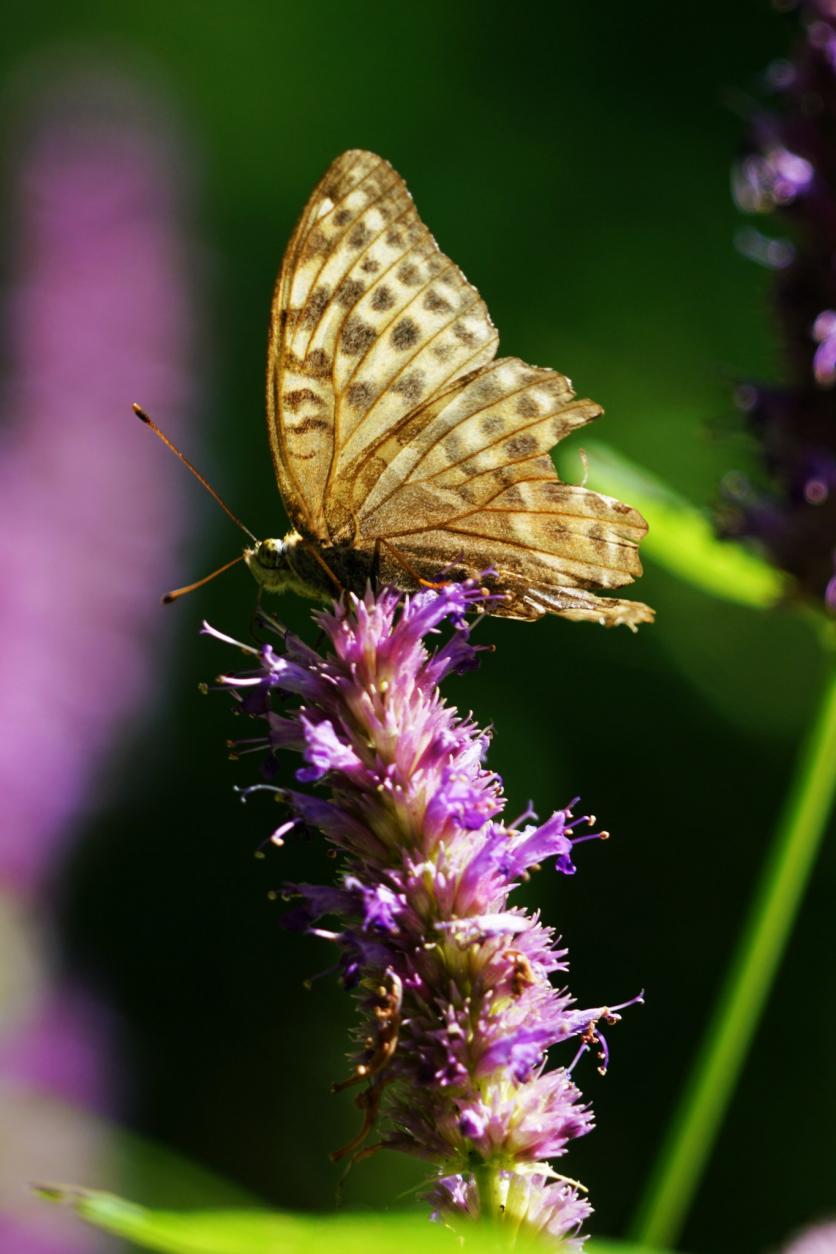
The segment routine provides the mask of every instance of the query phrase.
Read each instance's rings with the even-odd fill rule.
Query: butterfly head
[[[244,550],[244,560],[257,582],[269,591],[279,592],[284,590],[293,578],[293,571],[288,558],[288,547],[284,539],[268,538]]]
[[[268,538],[244,550],[244,560],[256,580],[265,591],[275,593],[293,591],[300,595],[323,600],[323,593],[328,590],[322,588],[318,567],[307,560],[300,534],[292,530],[283,538]]]

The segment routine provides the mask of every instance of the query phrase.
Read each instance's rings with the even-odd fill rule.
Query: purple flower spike
[[[765,76],[773,100],[752,115],[746,145],[732,181],[736,201],[743,212],[773,216],[784,238],[747,228],[737,238],[743,253],[775,270],[774,297],[778,322],[785,342],[786,382],[782,385],[745,384],[738,388],[738,405],[756,441],[765,472],[762,484],[736,472],[726,476],[719,521],[722,534],[754,540],[776,565],[794,577],[797,590],[833,614],[836,610],[836,377],[836,27],[836,10],[830,0],[805,0],[798,7],[803,30],[791,61],[782,62]]]
[[[317,827],[343,857],[335,885],[288,885],[285,892],[299,899],[285,923],[340,946],[339,969],[346,987],[357,989],[365,1022],[351,1075],[336,1088],[361,1083],[362,1128],[334,1158],[356,1155],[375,1125],[382,1145],[419,1156],[433,1166],[432,1199],[439,1217],[491,1215],[580,1247],[579,1228],[591,1210],[581,1185],[557,1175],[548,1163],[593,1126],[571,1073],[581,1055],[592,1049],[605,1068],[609,1053],[599,1025],[617,1023],[619,1006],[577,1011],[570,995],[550,982],[552,973],[566,971],[565,952],[539,918],[508,904],[512,889],[545,862],[562,874],[574,874],[573,846],[603,836],[590,816],[573,817],[572,803],[537,826],[531,808],[514,823],[504,823],[501,779],[483,765],[490,736],[443,701],[438,681],[475,663],[466,614],[479,609],[486,595],[474,580],[404,598],[390,590],[346,599],[314,617],[331,644],[324,657],[284,633],[281,650],[261,649],[259,670],[221,680],[235,698],[237,709],[265,723],[263,735],[240,743],[263,749],[270,778],[279,752],[300,751],[305,764],[295,778],[320,787],[321,796],[257,785],[287,802],[292,814],[280,838],[297,822]],[[567,1049],[562,1064],[546,1069],[551,1047]],[[281,717],[270,708],[273,700],[283,700]],[[439,633],[446,622],[453,632],[446,641]]]
[[[0,1250],[25,1254],[87,1254],[111,1246],[108,1238],[69,1232],[61,1216],[30,1202],[30,1180],[49,1178],[61,1159],[80,1177],[114,1184],[120,1175],[104,1129],[82,1111],[117,1112],[122,1100],[111,1054],[115,1041],[109,1013],[60,960],[53,928],[56,893],[65,882],[68,854],[125,771],[124,746],[160,701],[165,649],[158,642],[157,592],[175,580],[185,518],[177,469],[139,431],[129,405],[138,396],[184,439],[197,399],[193,383],[203,301],[198,296],[186,150],[175,140],[169,109],[148,84],[122,74],[109,54],[103,64],[65,49],[15,69],[16,89],[5,97],[3,285],[0,459],[0,681],[7,732],[0,740],[0,915],[3,921],[4,979],[27,996],[3,997],[0,1066],[4,1127],[15,1134],[15,1151],[4,1156]]]

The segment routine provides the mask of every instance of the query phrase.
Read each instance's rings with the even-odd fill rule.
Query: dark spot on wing
[[[550,396],[557,400],[563,400],[573,395],[571,387],[570,381],[564,377],[559,375],[553,375],[540,380],[540,386],[545,389]]]
[[[344,208],[335,213],[334,218],[334,223],[338,226],[345,226],[352,218],[351,210]]]
[[[377,395],[377,391],[373,385],[365,381],[357,381],[350,385],[346,395],[347,402],[353,409],[364,410],[369,407]]]
[[[539,484],[539,492],[544,499],[548,501],[553,501],[562,503],[566,497],[566,492],[563,484],[551,481]]]
[[[481,418],[480,427],[483,434],[487,436],[499,435],[505,428],[505,421],[500,414],[492,413],[487,413]]]
[[[354,228],[348,236],[347,240],[348,246],[355,249],[360,248],[367,244],[373,235],[366,223],[360,222]]]
[[[520,434],[509,440],[505,445],[505,449],[511,457],[518,458],[523,458],[536,451],[538,446],[538,442],[535,436],[528,434]]]
[[[393,384],[392,391],[399,393],[410,403],[414,403],[419,400],[424,389],[424,376],[421,370],[413,370],[404,375]]]
[[[391,334],[391,342],[394,348],[400,351],[404,351],[414,346],[419,342],[421,333],[418,324],[410,318],[405,318],[396,324]]]
[[[310,327],[316,325],[325,309],[330,298],[330,288],[326,286],[319,286],[310,294],[302,311],[300,319],[303,325]]]
[[[331,369],[331,360],[327,353],[321,349],[315,349],[308,353],[303,364],[303,372],[313,377],[322,377],[328,375]]]
[[[477,336],[461,322],[455,322],[451,328],[454,335],[461,343],[467,347],[474,347],[477,342]]]
[[[380,268],[380,263],[372,257],[367,257],[360,263],[360,269],[364,272],[370,274],[376,273]]]
[[[515,409],[519,415],[528,418],[533,418],[538,416],[540,409],[537,403],[531,395],[527,393],[523,393],[517,400]]]
[[[373,327],[356,317],[352,317],[347,322],[341,334],[340,346],[345,355],[356,356],[366,351],[377,338],[377,333]]]
[[[371,298],[371,308],[377,311],[384,311],[390,309],[395,303],[395,298],[390,289],[385,285],[375,288]]]
[[[431,312],[444,313],[451,312],[453,307],[446,299],[438,294],[433,288],[428,290],[423,299],[423,304],[424,308]]]
[[[312,404],[318,408],[322,407],[325,403],[322,397],[309,388],[303,388],[285,392],[282,398],[284,406],[294,412],[300,408],[303,404]]]
[[[457,461],[461,455],[463,447],[461,439],[459,435],[455,433],[450,433],[444,438],[442,442],[444,450],[450,461]]]
[[[399,281],[406,286],[415,286],[421,282],[421,276],[419,268],[414,264],[410,262],[403,262],[396,272],[396,276]]]
[[[335,297],[336,301],[344,308],[351,308],[358,301],[365,291],[365,286],[360,280],[354,279],[345,279],[339,286],[336,292]]]
[[[472,388],[473,394],[482,404],[486,404],[496,401],[503,395],[503,387],[494,377],[488,377],[478,381]]]
[[[294,434],[301,435],[316,430],[330,430],[332,425],[330,421],[324,419],[312,417],[307,417],[300,422],[289,427],[289,430]]]

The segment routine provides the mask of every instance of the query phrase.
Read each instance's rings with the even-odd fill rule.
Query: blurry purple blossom
[[[264,624],[278,633],[277,647],[240,645],[250,669],[221,679],[240,712],[264,723],[263,735],[232,743],[232,753],[265,751],[267,779],[274,778],[276,749],[300,751],[304,762],[295,778],[325,786],[318,796],[264,782],[242,792],[273,791],[294,817],[279,828],[278,844],[295,828],[317,827],[342,858],[337,885],[289,884],[285,891],[300,902],[286,916],[287,925],[337,943],[343,982],[357,991],[366,1021],[351,1076],[337,1088],[359,1084],[363,1127],[335,1157],[358,1155],[368,1135],[379,1125],[380,1146],[404,1150],[433,1164],[432,1203],[441,1216],[486,1214],[569,1240],[568,1248],[577,1248],[577,1232],[591,1208],[575,1183],[558,1176],[548,1161],[563,1156],[570,1141],[590,1130],[593,1119],[572,1078],[573,1065],[591,1048],[605,1070],[608,1049],[600,1025],[617,1023],[619,1006],[577,1010],[568,991],[550,981],[567,970],[566,952],[538,917],[508,903],[512,890],[548,861],[560,874],[573,874],[576,845],[605,835],[590,817],[573,817],[574,802],[538,825],[529,811],[511,823],[505,821],[501,779],[483,766],[490,736],[443,701],[437,685],[448,675],[474,667],[478,651],[470,642],[467,615],[481,611],[489,594],[472,580],[404,598],[390,590],[352,597],[315,616],[329,643],[324,657],[264,616]],[[564,1064],[547,1071],[548,1051],[570,1046]],[[445,623],[453,629],[445,640],[438,634]]]
[[[836,612],[836,270],[836,7],[828,0],[805,0],[797,6],[803,29],[792,59],[776,63],[765,76],[773,102],[752,113],[745,151],[734,172],[733,191],[743,212],[775,215],[786,236],[777,238],[748,227],[737,236],[741,251],[775,269],[774,292],[777,316],[786,349],[785,383],[777,385],[746,384],[738,388],[738,405],[759,445],[767,477],[766,485],[756,485],[737,472],[726,477],[720,523],[723,534],[757,540],[777,566],[794,575],[800,592]]]
[[[788,1244],[783,1248],[783,1254],[833,1254],[836,1249],[836,1220],[830,1220],[807,1229],[799,1234]]]
[[[5,235],[10,283],[3,295],[3,424],[0,433],[0,632],[0,677],[7,731],[0,745],[0,910],[31,961],[30,978],[44,965],[44,899],[81,821],[105,796],[115,748],[149,706],[160,652],[150,645],[151,626],[184,524],[172,466],[134,430],[129,404],[138,396],[176,421],[192,406],[191,361],[195,319],[188,291],[189,263],[182,229],[180,155],[169,143],[165,118],[149,111],[149,98],[117,75],[51,64],[30,70],[18,91],[16,133],[6,151],[9,198]],[[43,970],[0,1035],[0,1083],[6,1096],[38,1091],[96,1109],[113,1105],[106,1015],[84,990]],[[38,1169],[37,1146],[50,1135],[33,1122],[22,1139],[36,1157],[19,1151],[3,1166],[0,1248],[53,1254],[100,1249],[99,1239],[72,1230],[30,1195],[29,1182]],[[77,1159],[89,1157],[90,1144],[77,1147]],[[84,1162],[74,1161],[72,1171],[83,1176]]]
[[[152,409],[177,419],[190,408],[193,314],[187,293],[185,244],[180,228],[178,163],[144,101],[121,81],[79,76],[42,89],[18,147],[9,238],[14,241],[13,285],[5,301],[5,351],[10,370],[3,383],[5,422],[0,439],[0,582],[2,586],[0,681],[9,734],[0,747],[0,880],[32,890],[54,864],[54,848],[68,837],[70,825],[90,804],[92,784],[101,782],[116,729],[127,730],[149,695],[153,660],[147,637],[183,526],[180,496],[166,458],[131,426],[130,402],[138,396]],[[59,648],[61,667],[44,663]]]

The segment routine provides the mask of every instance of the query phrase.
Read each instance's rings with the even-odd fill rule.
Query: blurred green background
[[[194,233],[201,251],[206,322],[202,435],[188,450],[255,532],[280,535],[283,525],[262,419],[265,329],[272,284],[288,234],[316,178],[344,147],[377,149],[405,176],[429,228],[487,299],[506,352],[565,371],[607,410],[595,433],[707,507],[726,469],[746,464],[747,448],[725,425],[734,377],[780,370],[766,303],[768,276],[736,253],[728,173],[743,127],[735,106],[769,60],[786,52],[790,26],[759,0],[679,6],[462,3],[384,4],[196,3],[43,3],[6,13],[0,68],[5,77],[42,49],[83,49],[153,82],[167,94],[199,170]],[[605,1080],[582,1063],[576,1077],[597,1111],[598,1130],[574,1147],[564,1169],[588,1184],[597,1213],[592,1231],[616,1235],[626,1226],[697,1041],[778,811],[821,674],[812,635],[789,614],[759,614],[712,600],[650,567],[635,594],[656,606],[658,622],[636,635],[555,621],[484,626],[497,651],[476,675],[451,683],[448,696],[497,728],[492,763],[505,778],[513,812],[533,797],[542,813],[579,793],[615,836],[606,846],[588,845],[572,882],[544,871],[525,891],[570,945],[571,986],[582,1005],[623,1000],[646,986],[648,1002],[612,1032],[613,1065]],[[118,1070],[129,1082],[128,1124],[283,1207],[333,1208],[339,1174],[326,1155],[351,1136],[358,1120],[349,1095],[330,1096],[329,1081],[343,1077],[351,1004],[329,979],[306,991],[302,981],[331,962],[326,946],[284,933],[266,893],[286,880],[329,874],[332,866],[312,842],[252,858],[275,816],[268,804],[240,808],[231,790],[255,771],[223,757],[231,722],[223,699],[198,696],[197,685],[229,662],[217,645],[196,637],[201,617],[234,634],[246,633],[255,594],[240,569],[159,616],[159,637],[177,638],[176,662],[162,670],[155,732],[128,741],[90,828],[55,878],[66,962],[86,972],[119,1016]],[[763,1251],[833,1206],[836,1081],[829,1046],[836,1024],[830,965],[836,851],[826,850],[681,1248],[693,1251]],[[184,473],[193,533],[181,563],[184,584],[235,554],[239,536]],[[378,1205],[410,1191],[422,1176],[414,1164],[384,1154],[356,1168],[344,1186],[347,1203]],[[124,426],[124,462],[147,433],[117,413]],[[279,612],[306,632],[307,606],[287,602]],[[178,414],[154,415],[176,438]]]

